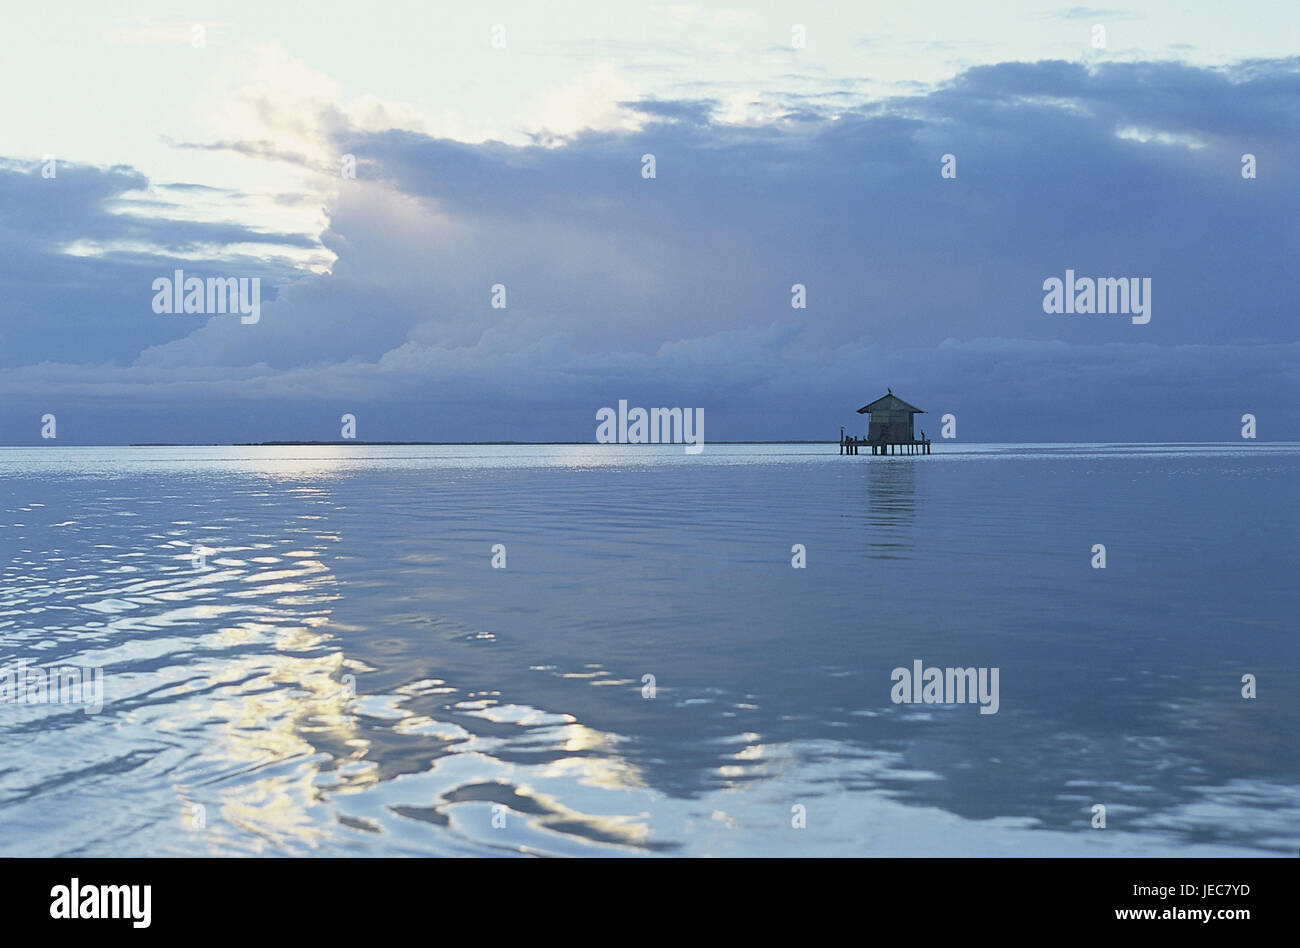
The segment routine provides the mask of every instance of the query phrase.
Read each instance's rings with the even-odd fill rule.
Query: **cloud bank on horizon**
[[[835,5],[817,7],[804,48],[790,43],[795,13],[686,6],[649,9],[661,36],[628,33],[612,14],[592,14],[599,36],[531,42],[528,15],[487,17],[442,40],[479,57],[437,66],[450,84],[441,100],[409,71],[410,98],[390,98],[401,77],[376,64],[374,94],[362,62],[294,58],[295,30],[241,38],[225,23],[197,35],[177,19],[98,23],[94,41],[143,70],[216,52],[202,74],[177,83],[206,109],[155,113],[151,123],[108,144],[98,135],[48,145],[23,118],[0,152],[0,444],[40,444],[40,415],[56,413],[60,443],[337,439],[341,414],[356,414],[360,440],[593,440],[596,410],[619,403],[703,407],[711,440],[833,438],[887,386],[934,414],[956,413],[962,441],[1235,440],[1243,412],[1257,415],[1261,440],[1300,440],[1300,351],[1293,280],[1300,235],[1300,59],[1237,39],[1237,50],[1093,48],[1094,24],[1131,37],[1133,23],[1175,18],[1155,3],[1138,11],[1037,10],[1031,30],[1077,46],[1074,58],[1023,59],[1023,36],[999,43],[941,25],[897,24],[893,33],[835,29]],[[187,276],[261,278],[261,318],[154,313],[152,281],[183,269]],[[1045,280],[1149,279],[1149,323],[1118,315],[1045,313]],[[393,22],[384,33],[399,59],[422,40]],[[469,95],[453,78],[478,76],[488,56],[497,84]],[[1294,33],[1296,13],[1279,9],[1271,32],[1257,19],[1250,34]],[[514,90],[528,109],[505,116],[487,100]],[[122,98],[124,130],[151,102]],[[806,286],[806,308],[791,307],[794,285]],[[818,52],[818,35],[835,35],[832,52]],[[490,45],[503,21],[505,48]]]

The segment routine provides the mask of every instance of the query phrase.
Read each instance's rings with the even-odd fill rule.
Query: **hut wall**
[[[913,415],[910,411],[895,410],[891,411],[872,411],[867,438],[874,441],[882,438],[887,442],[914,441],[913,428]]]

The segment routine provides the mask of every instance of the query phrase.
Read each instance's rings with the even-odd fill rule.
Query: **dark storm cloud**
[[[256,419],[233,408],[202,419],[212,438],[247,439],[239,425],[255,425],[264,437],[308,437],[297,428],[337,417],[335,401],[368,406],[371,438],[590,438],[595,409],[621,398],[708,408],[713,438],[835,436],[857,406],[890,385],[933,410],[961,409],[965,437],[991,439],[1232,438],[1236,411],[1266,414],[1273,437],[1298,437],[1293,270],[1296,242],[1300,59],[1207,70],[1169,63],[1012,63],[976,68],[925,94],[832,113],[803,105],[765,126],[724,125],[711,102],[640,102],[641,131],[580,133],[559,147],[459,143],[404,131],[340,131],[334,148],[358,158],[358,179],[341,184],[322,243],[339,256],[331,274],[298,278],[250,327],[215,318],[183,338],[162,338],[110,305],[100,317],[123,333],[116,350],[136,352],[135,364],[80,382],[76,366],[23,370],[22,386],[83,401],[96,391],[122,405],[137,402],[157,426],[184,416],[167,391],[228,406],[258,398]],[[1154,286],[1151,324],[1137,327],[1126,318],[1044,315],[1042,282],[1068,269],[1087,276],[1150,277]],[[52,229],[28,268],[32,275],[70,267],[89,285],[119,286],[135,261],[70,262],[49,248],[83,230],[109,226],[92,215]],[[124,169],[85,183],[79,211],[141,182]],[[808,286],[808,309],[789,307],[794,282]],[[491,285],[508,288],[508,309],[489,307]],[[1241,154],[1256,155],[1259,178],[1241,178]],[[939,177],[944,154],[956,156],[957,179]],[[656,178],[640,175],[645,153],[656,156]]]

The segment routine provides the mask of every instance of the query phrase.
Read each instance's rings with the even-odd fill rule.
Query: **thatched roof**
[[[869,413],[877,411],[905,411],[913,413],[925,413],[924,411],[902,400],[891,393],[879,398],[858,410],[857,413]]]

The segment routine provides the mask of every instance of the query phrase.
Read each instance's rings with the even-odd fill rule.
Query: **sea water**
[[[1295,855],[1300,839],[1298,504],[1300,445],[938,445],[929,457],[842,457],[834,445],[711,445],[695,456],[676,446],[373,446],[0,449],[0,668],[100,670],[103,707],[9,692],[0,711],[0,855],[474,854],[887,855]],[[891,700],[894,670],[929,667],[998,670],[995,714],[972,702]]]

